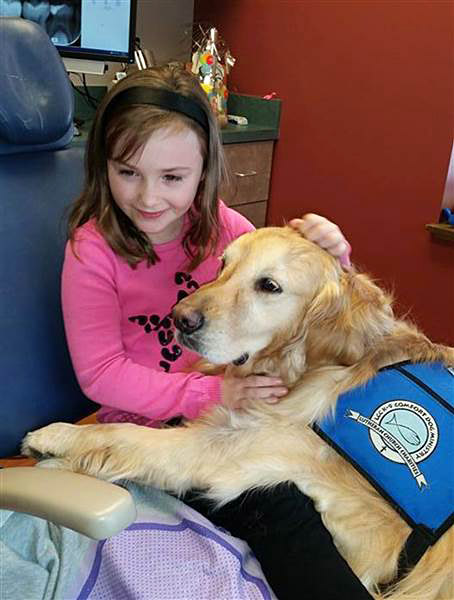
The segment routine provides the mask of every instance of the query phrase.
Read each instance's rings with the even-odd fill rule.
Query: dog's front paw
[[[55,423],[27,434],[22,443],[21,451],[23,455],[30,456],[34,458],[39,458],[43,456],[62,456],[67,453],[71,443],[71,439],[77,428],[77,426],[65,423]]]

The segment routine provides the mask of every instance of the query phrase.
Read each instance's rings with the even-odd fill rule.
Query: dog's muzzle
[[[178,317],[174,317],[174,322],[175,326],[182,334],[189,335],[196,332],[202,328],[205,321],[203,314],[199,311],[190,311]]]
[[[202,329],[206,322],[204,315],[201,311],[193,309],[188,309],[182,310],[181,307],[175,307],[172,313],[173,322],[178,332],[178,339],[180,343],[208,359],[212,356],[212,352],[207,352],[207,348],[203,340],[203,336]],[[245,364],[249,358],[249,353],[245,352],[233,361],[231,361],[233,365],[238,366]]]

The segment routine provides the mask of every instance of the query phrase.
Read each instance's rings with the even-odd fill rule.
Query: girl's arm
[[[122,316],[119,298],[116,290],[115,261],[96,240],[84,240],[76,245],[80,260],[74,254],[69,243],[66,250],[62,279],[62,305],[68,346],[77,378],[82,389],[89,398],[103,406],[141,415],[151,420],[164,420],[177,415],[194,418],[204,409],[220,400],[222,378],[217,376],[205,376],[199,373],[169,373],[158,371],[133,361],[125,352],[121,328]]]

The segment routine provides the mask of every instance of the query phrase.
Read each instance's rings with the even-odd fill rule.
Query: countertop
[[[220,130],[222,140],[225,144],[272,140],[277,140],[279,136],[279,128],[281,108],[281,100],[277,99],[266,100],[260,97],[242,94],[230,93],[228,101],[228,113],[239,116],[245,116],[248,120],[248,125],[241,125],[229,124]],[[73,139],[73,145],[85,145],[94,112],[94,108],[90,105],[80,93],[75,92],[75,117],[83,122],[79,129],[81,134]],[[106,86],[89,86],[89,90],[92,97],[97,101],[106,93]]]

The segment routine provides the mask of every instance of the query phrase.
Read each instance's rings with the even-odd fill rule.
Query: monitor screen
[[[134,62],[135,27],[137,4],[137,0],[0,0],[0,16],[9,16],[20,17],[34,21],[43,27],[58,50],[63,57],[105,61]]]

